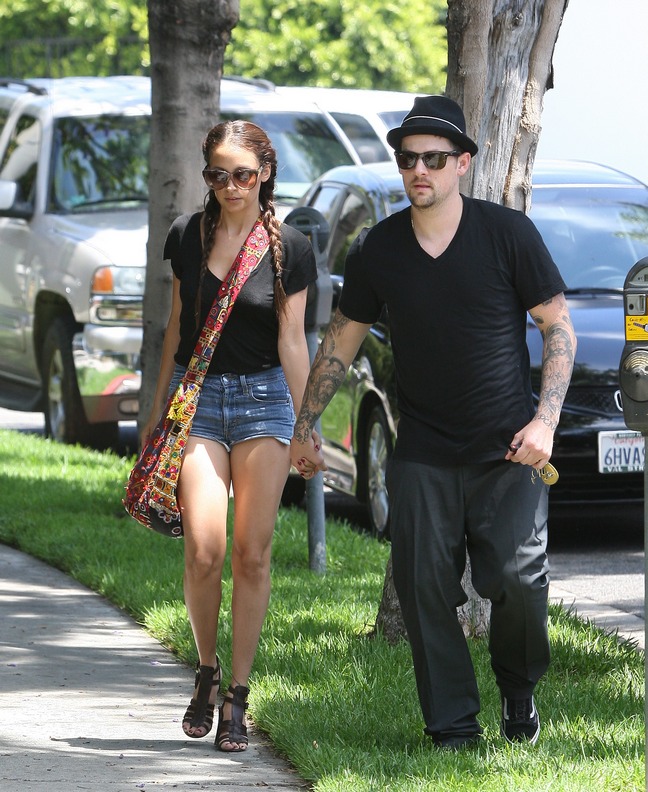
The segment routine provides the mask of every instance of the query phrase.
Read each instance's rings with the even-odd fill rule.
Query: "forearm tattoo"
[[[563,402],[570,382],[574,362],[575,346],[574,342],[575,338],[571,320],[566,311],[555,321],[545,329],[541,317],[533,317],[540,329],[544,340],[541,387],[536,419],[540,420],[553,430],[557,427]]]
[[[337,310],[316,353],[306,386],[300,411],[295,424],[294,437],[300,442],[307,441],[317,420],[331,400],[344,380],[348,366],[335,353],[339,336],[350,321]]]

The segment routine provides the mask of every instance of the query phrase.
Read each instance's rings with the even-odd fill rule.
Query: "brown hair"
[[[212,128],[205,137],[202,148],[205,161],[208,166],[212,150],[224,143],[249,150],[256,155],[260,167],[266,165],[270,166],[270,178],[260,185],[259,199],[263,224],[269,236],[273,270],[275,274],[274,283],[274,301],[277,314],[281,312],[286,300],[286,296],[281,279],[283,255],[280,231],[280,221],[275,217],[274,190],[277,167],[276,153],[266,132],[260,127],[250,122],[241,120],[234,120],[220,123]],[[199,323],[201,294],[203,281],[221,213],[221,207],[210,188],[205,201],[203,255],[201,265],[198,290],[196,301],[196,323]]]

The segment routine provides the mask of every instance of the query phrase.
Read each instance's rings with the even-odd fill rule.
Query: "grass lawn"
[[[327,521],[327,573],[320,576],[309,571],[306,513],[286,508],[279,513],[273,551],[273,592],[251,682],[250,711],[253,719],[317,792],[602,792],[644,791],[644,655],[552,605],[549,618],[554,661],[536,693],[543,729],[536,747],[506,745],[499,735],[499,695],[491,673],[485,641],[470,642],[480,686],[485,739],[478,749],[457,753],[438,752],[423,734],[408,645],[389,646],[379,638],[368,638],[380,599],[389,547],[354,531],[345,522]],[[182,598],[182,543],[147,531],[127,516],[120,502],[131,459],[56,444],[35,436],[0,430],[0,539],[61,569],[123,608],[182,660],[193,667],[196,656]],[[219,651],[227,676],[231,634],[228,604],[232,581],[226,573]]]

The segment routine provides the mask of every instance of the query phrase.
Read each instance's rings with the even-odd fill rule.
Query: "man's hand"
[[[514,435],[505,456],[506,460],[540,469],[548,463],[552,453],[554,431],[541,420],[535,418],[528,424]]]

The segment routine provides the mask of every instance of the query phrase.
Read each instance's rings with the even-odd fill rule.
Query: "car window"
[[[388,152],[371,125],[363,116],[354,113],[336,112],[331,112],[331,114],[347,136],[356,150],[363,164],[373,162],[388,161],[390,157]]]
[[[364,227],[374,225],[377,220],[372,206],[359,194],[351,191],[345,197],[330,239],[329,254],[329,264],[332,274],[343,275],[346,256],[350,245]]]
[[[378,115],[382,120],[388,130],[400,126],[403,120],[409,111],[409,109],[404,110],[386,111],[378,112]]]
[[[148,157],[150,120],[148,116],[103,115],[97,117],[79,118],[61,118],[56,121],[53,137],[52,165],[48,204],[48,211],[61,212],[82,212],[105,208],[107,204],[145,203],[148,199]]]
[[[17,201],[31,206],[35,198],[35,191],[37,164],[41,138],[41,127],[39,121],[33,116],[26,114],[20,117],[10,137],[0,168],[0,178],[15,181],[18,185]]]
[[[260,126],[267,132],[277,153],[278,167],[275,195],[277,199],[297,199],[303,195],[314,180],[324,172],[336,166],[353,164],[351,156],[335,133],[325,116],[314,113],[284,112],[254,112],[240,113],[222,112],[223,120],[240,118],[251,121]]]
[[[593,288],[622,289],[629,269],[640,259],[648,255],[648,188],[608,188],[599,186],[577,187],[544,187],[533,188],[533,201],[530,215],[543,237],[569,289]]]

